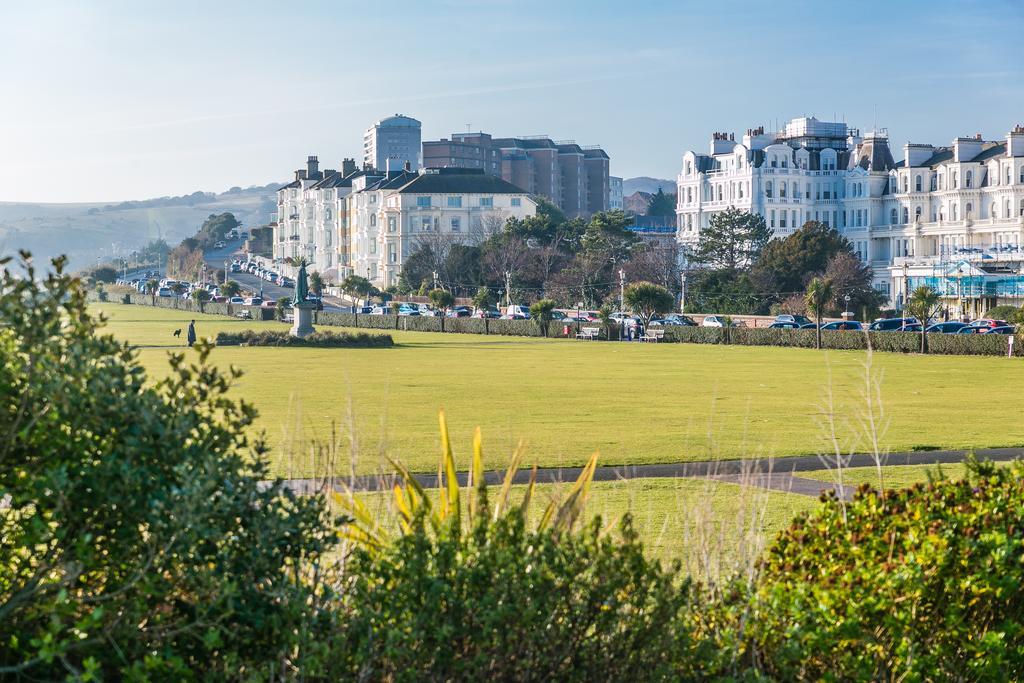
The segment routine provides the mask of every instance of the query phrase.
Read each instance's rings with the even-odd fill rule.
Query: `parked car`
[[[517,313],[507,313],[500,316],[500,319],[513,320],[528,320],[530,316]]]
[[[798,329],[802,327],[802,324],[792,321],[778,321],[770,324],[768,329]]]
[[[448,310],[447,317],[456,318],[470,317],[472,313],[472,308],[465,306],[457,306]]]
[[[724,316],[711,315],[704,318],[701,323],[701,327],[716,327],[723,328],[729,326]]]
[[[257,296],[255,297],[250,297],[245,299],[244,304],[250,306],[261,306],[263,303],[263,299]]]
[[[828,330],[832,331],[839,330],[862,331],[864,329],[862,324],[857,321],[850,320],[846,321],[835,321],[822,325],[821,330]]]
[[[473,313],[472,317],[479,319],[498,319],[502,317],[500,311],[493,309],[478,309]]]
[[[174,292],[168,287],[160,287],[157,292],[158,297],[174,297]]]
[[[230,265],[230,272],[235,273],[241,272],[242,269],[241,265],[237,263],[234,263]]]
[[[693,326],[697,326],[696,322],[689,316],[681,314],[669,314],[662,319],[661,324],[666,325]]]
[[[216,249],[221,249],[225,248],[226,245],[224,241],[217,241],[214,245],[215,250]]]
[[[243,240],[247,240],[249,238],[249,234],[248,231],[241,231],[239,234],[239,238]]]
[[[507,315],[521,315],[525,319],[530,319],[529,306],[514,305],[510,305],[507,309],[505,313]]]
[[[374,306],[370,312],[373,315],[390,315],[394,314],[393,309],[388,306],[382,306],[378,305]]]
[[[888,318],[884,319],[878,319],[872,322],[869,326],[869,331],[921,331],[921,324],[914,318]]]
[[[988,328],[1005,327],[1009,325],[1008,321],[996,319],[978,319],[969,323],[969,326],[975,328]]]
[[[968,325],[965,323],[957,321],[949,321],[932,324],[926,330],[927,333],[956,333]]]
[[[989,328],[979,328],[979,334],[1002,334],[1011,335],[1015,334],[1015,327],[1011,325],[1002,326]]]
[[[234,296],[229,299],[227,303],[234,305],[245,305],[245,299],[240,296]]]
[[[813,322],[810,319],[803,315],[781,314],[776,316],[774,323],[796,323],[801,326]]]

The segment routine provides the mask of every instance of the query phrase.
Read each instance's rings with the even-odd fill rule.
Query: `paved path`
[[[701,478],[748,484],[768,489],[816,497],[825,489],[838,488],[828,482],[797,476],[796,473],[834,468],[834,459],[815,456],[796,456],[781,458],[762,458],[750,460],[724,460],[681,463],[597,467],[594,481],[611,481],[642,478]],[[968,450],[937,450],[933,451],[892,453],[883,457],[884,466],[951,464],[962,462]],[[538,469],[537,483],[554,483],[574,481],[582,471],[580,467]],[[1005,461],[1024,457],[1024,447],[975,449],[974,453],[981,459]],[[389,489],[395,479],[388,476],[359,476],[352,483],[357,491],[376,491]],[[327,489],[328,483],[325,479],[285,479],[285,485],[303,495]],[[868,454],[856,454],[844,458],[846,467],[874,466],[874,458]],[[424,488],[438,488],[437,474],[424,473],[414,475]],[[504,478],[504,471],[487,471],[484,476],[489,484],[500,484]],[[514,484],[527,484],[530,477],[530,469],[524,468],[516,472]],[[464,486],[466,482],[466,472],[459,472],[459,482]],[[847,498],[852,496],[853,488],[838,493]],[[347,478],[338,478],[346,483],[350,483]]]

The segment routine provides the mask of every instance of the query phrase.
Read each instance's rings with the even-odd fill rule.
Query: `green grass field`
[[[391,349],[319,349],[223,348],[215,351],[213,361],[245,370],[235,392],[260,410],[260,425],[274,449],[276,473],[298,477],[323,469],[304,445],[311,439],[340,441],[339,469],[348,471],[348,452],[357,452],[356,470],[363,473],[379,470],[384,452],[417,471],[434,471],[438,449],[437,411],[445,408],[461,467],[465,464],[473,427],[482,427],[488,468],[502,468],[517,441],[527,441],[527,463],[548,466],[580,465],[597,448],[604,465],[807,454],[832,451],[827,432],[822,427],[827,386],[832,388],[836,433],[843,451],[865,449],[865,353],[792,349],[668,344],[616,344],[466,335],[392,332],[398,346]],[[1024,375],[1024,365],[1002,358],[875,354],[871,373],[879,378],[882,407],[879,436],[884,449],[895,451],[935,447],[963,448],[1024,444],[1024,427],[1012,398]],[[174,329],[186,327],[190,313],[116,304],[96,304],[110,319],[110,332],[141,347],[138,356],[154,377],[167,373],[166,353],[185,346],[171,337]],[[218,330],[261,327],[283,329],[281,322],[241,322],[214,316],[196,316],[199,336],[214,336]]]

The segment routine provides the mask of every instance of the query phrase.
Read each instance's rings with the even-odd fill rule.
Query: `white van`
[[[514,316],[521,316],[528,319],[530,318],[529,306],[514,305],[510,305],[505,312],[505,315],[510,318]]]

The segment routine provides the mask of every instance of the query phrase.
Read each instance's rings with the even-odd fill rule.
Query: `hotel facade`
[[[891,305],[900,309],[909,291],[924,284],[937,289],[952,314],[978,315],[998,303],[1020,303],[1024,296],[1024,130],[1018,125],[1001,140],[985,141],[979,135],[957,138],[948,146],[913,143],[905,144],[901,162],[894,159],[885,130],[863,134],[845,124],[798,117],[776,132],[750,128],[739,142],[732,133],[713,133],[708,154],[686,151],[677,181],[677,238],[683,246],[693,246],[713,215],[730,207],[761,214],[776,236],[786,236],[811,219],[833,226],[848,238],[858,256],[874,270],[874,287],[888,296]]]

